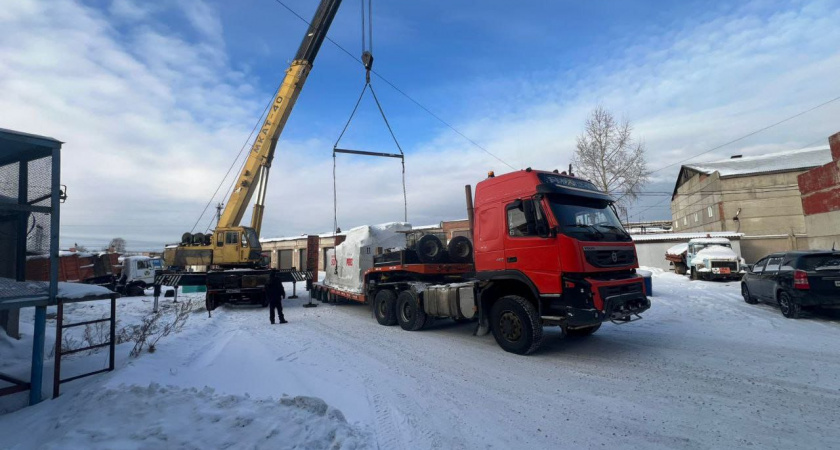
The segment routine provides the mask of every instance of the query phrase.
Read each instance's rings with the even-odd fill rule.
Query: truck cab
[[[702,279],[706,280],[717,279],[740,279],[745,273],[745,263],[732,248],[731,242],[726,238],[719,238],[708,237],[691,239],[687,247],[685,260],[692,279]]]
[[[634,244],[628,233],[624,230],[613,207],[614,199],[599,190],[589,181],[553,172],[535,171],[530,168],[496,177],[492,175],[477,184],[475,193],[473,238],[476,278],[485,282],[481,295],[482,310],[491,312],[479,319],[488,323],[500,345],[505,346],[495,331],[511,328],[510,323],[523,323],[521,312],[512,307],[506,319],[492,303],[512,295],[527,315],[538,315],[538,321],[545,325],[559,325],[572,334],[588,334],[595,331],[604,320],[625,321],[650,307],[641,277],[635,273],[638,263]],[[521,331],[507,333],[509,338],[515,338]]]

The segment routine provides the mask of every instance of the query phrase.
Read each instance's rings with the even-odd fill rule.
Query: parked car
[[[778,304],[784,317],[797,318],[802,308],[834,306],[840,306],[840,251],[813,251],[795,251],[771,254],[754,264],[742,279],[741,287],[744,300],[749,304],[755,304],[761,301]]]

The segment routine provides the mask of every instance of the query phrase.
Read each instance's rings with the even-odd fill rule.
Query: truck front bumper
[[[626,322],[650,308],[651,304],[646,295],[642,277],[636,276],[615,280],[605,280],[590,278],[576,281],[574,288],[569,288],[559,298],[547,299],[549,314],[561,314],[553,317],[548,323],[558,325],[566,325],[573,328],[590,326],[606,321]]]

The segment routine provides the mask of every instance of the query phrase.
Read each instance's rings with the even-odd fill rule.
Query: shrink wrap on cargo
[[[328,251],[325,284],[334,288],[355,293],[361,293],[363,286],[363,276],[366,271],[373,267],[373,256],[388,250],[404,249],[407,235],[403,232],[411,230],[411,224],[403,222],[393,222],[388,224],[362,226],[351,229],[345,233],[346,239],[334,249]]]

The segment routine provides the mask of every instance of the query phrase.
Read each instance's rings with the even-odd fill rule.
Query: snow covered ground
[[[592,337],[562,340],[558,329],[548,328],[542,348],[531,357],[503,353],[491,336],[472,337],[473,325],[441,320],[430,329],[414,333],[378,325],[365,305],[345,304],[300,308],[307,298],[284,301],[288,325],[269,325],[266,309],[222,308],[212,315],[194,313],[183,332],[161,340],[156,352],[128,359],[129,345],[120,346],[116,372],[65,384],[60,399],[0,416],[1,447],[154,447],[168,441],[172,447],[219,447],[228,442],[250,447],[329,446],[395,448],[840,448],[840,349],[840,322],[836,316],[817,314],[798,320],[785,319],[774,306],[744,304],[737,283],[693,281],[654,269],[654,304],[643,320],[619,326],[607,324]],[[149,298],[120,299],[120,318],[132,321],[151,305]],[[322,398],[326,404],[311,399],[293,400],[298,396]],[[131,417],[127,421],[105,420],[115,416]]]

